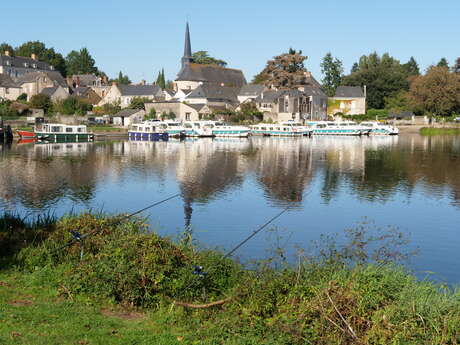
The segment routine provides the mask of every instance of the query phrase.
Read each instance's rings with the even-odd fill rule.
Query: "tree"
[[[19,102],[23,103],[27,102],[27,97],[28,97],[26,93],[21,93],[17,98],[16,100]]]
[[[357,70],[343,79],[343,84],[349,86],[367,86],[367,103],[369,108],[383,109],[385,105],[385,97],[390,97],[403,90],[408,90],[409,86],[408,77],[407,73],[399,61],[395,59],[385,52],[381,57],[375,52],[366,56],[362,56],[359,60]]]
[[[206,51],[197,51],[192,54],[193,61],[198,64],[213,64],[218,65],[222,67],[226,67],[228,63],[223,60],[214,58],[214,57],[209,56],[208,52]]]
[[[92,106],[85,98],[71,96],[63,100],[57,101],[54,106],[55,110],[63,114],[68,115],[86,115],[87,111],[92,110]]]
[[[87,48],[84,47],[78,51],[72,50],[66,57],[66,66],[68,75],[83,74],[94,74],[98,72],[98,70],[95,66],[95,61],[90,54]]]
[[[160,88],[165,89],[166,87],[166,83],[164,74],[164,70],[163,68],[160,72],[159,70],[158,76],[156,82],[156,86],[157,84]]]
[[[456,61],[453,67],[452,66],[452,71],[455,73],[460,74],[460,56]]]
[[[304,66],[304,62],[307,58],[306,56],[302,56],[302,51],[297,51],[291,48],[290,48],[289,52],[276,56],[271,60],[268,61],[263,71],[259,74],[257,78],[261,79],[265,85],[277,88],[290,88],[305,84],[306,74],[307,70]]]
[[[343,67],[342,63],[338,58],[333,58],[329,51],[324,57],[322,62],[320,66],[321,66],[321,71],[324,76],[322,80],[323,86],[323,90],[324,88],[326,94],[330,97],[334,96],[336,88],[340,85],[342,81]]]
[[[53,66],[57,70],[64,76],[68,75],[67,74],[65,61],[62,54],[55,52],[54,48],[47,48],[43,42],[37,41],[29,41],[16,48],[14,53],[17,56],[31,57],[32,54],[35,54],[39,60],[47,63]]]
[[[385,98],[385,108],[388,112],[389,113],[393,113],[397,114],[402,112],[403,111],[411,110],[410,100],[409,97],[409,93],[406,91],[401,91],[391,96]]]
[[[264,84],[269,77],[268,75],[263,73],[264,72],[260,72],[260,73],[254,76],[251,82],[253,84]]]
[[[442,57],[439,62],[438,61],[437,67],[445,67],[449,68],[448,62],[446,58],[444,57]]]
[[[359,70],[359,66],[358,63],[355,62],[352,66],[350,74],[351,73],[353,73],[358,71]]]
[[[451,72],[446,68],[442,66],[440,67],[431,67],[424,76],[421,76],[414,80],[411,86],[409,95],[413,105],[418,107],[427,112],[437,115],[449,115],[456,111],[460,111],[460,75]]]
[[[420,75],[420,72],[418,64],[415,59],[414,57],[411,57],[407,63],[403,65],[403,67],[406,72],[408,76],[416,76]]]
[[[150,101],[148,100],[150,99],[143,97],[134,97],[131,101],[130,106],[129,104],[128,108],[133,109],[145,109],[145,103]]]
[[[154,120],[158,117],[156,115],[156,110],[153,108],[152,108],[147,115],[144,116],[144,121],[150,120]]]
[[[5,43],[0,44],[0,54],[4,54],[7,50],[11,55],[14,55],[14,48],[10,45],[4,42]]]
[[[131,81],[127,75],[122,75],[124,74],[120,71],[117,79],[111,80],[119,84],[130,84],[131,82]]]
[[[51,112],[52,108],[52,102],[49,96],[42,94],[38,94],[33,96],[32,96],[29,103],[32,108],[43,109],[45,113],[45,114],[49,114]]]

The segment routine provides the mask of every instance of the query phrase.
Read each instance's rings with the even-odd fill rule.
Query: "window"
[[[7,67],[8,66],[12,65],[11,64],[11,63],[8,59],[6,62]]]
[[[29,65],[26,61],[24,64],[24,68],[25,66],[26,68],[30,66]]]
[[[37,63],[36,65],[35,63],[31,66],[36,69],[37,67]]]
[[[9,88],[5,88],[5,93],[8,94],[9,94]]]
[[[71,128],[67,127],[66,130],[67,133],[72,133],[73,132],[73,128]]]
[[[51,132],[56,133],[62,132],[62,128],[59,126],[52,126],[51,128]]]
[[[190,112],[186,112],[188,113],[185,113],[185,119],[186,121],[190,121],[190,117],[191,113]]]
[[[83,132],[83,128],[81,127],[80,126],[77,130],[77,132]]]

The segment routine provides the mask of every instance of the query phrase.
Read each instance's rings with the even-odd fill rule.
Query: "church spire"
[[[189,25],[187,21],[186,25],[185,38],[184,50],[184,54],[182,58],[182,65],[184,68],[184,65],[193,62],[192,54],[191,51],[190,34],[189,29]]]

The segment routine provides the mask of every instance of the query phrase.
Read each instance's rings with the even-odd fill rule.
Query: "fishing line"
[[[113,226],[119,224],[124,221],[134,216],[147,210],[177,197],[182,194],[178,193],[160,201],[156,202],[141,209],[116,220],[112,223],[105,226]],[[78,232],[72,231],[73,239],[64,245],[52,251],[52,253],[57,252],[78,242],[80,242],[84,239],[88,237],[96,234],[103,229],[97,229],[81,236]]]

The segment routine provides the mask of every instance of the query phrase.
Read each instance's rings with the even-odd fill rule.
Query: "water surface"
[[[111,212],[130,212],[179,192],[181,197],[167,202],[147,212],[151,224],[162,234],[176,235],[189,226],[195,238],[204,245],[229,249],[274,215],[289,206],[288,211],[274,222],[277,232],[268,231],[258,235],[236,253],[243,259],[266,257],[271,248],[281,244],[291,255],[295,244],[306,248],[322,234],[340,233],[346,228],[354,227],[363,220],[373,222],[377,227],[396,226],[398,230],[411,236],[411,247],[420,247],[420,255],[411,262],[416,275],[423,278],[431,271],[435,273],[432,277],[454,284],[460,283],[460,272],[457,268],[460,258],[460,136],[423,137],[418,135],[402,135],[398,137],[343,138],[339,137],[229,139],[201,139],[189,141],[149,142],[106,142],[67,144],[14,144],[10,147],[2,147],[0,158],[0,205],[3,209],[29,214],[51,210],[60,215],[72,210],[76,212],[91,208]]]

